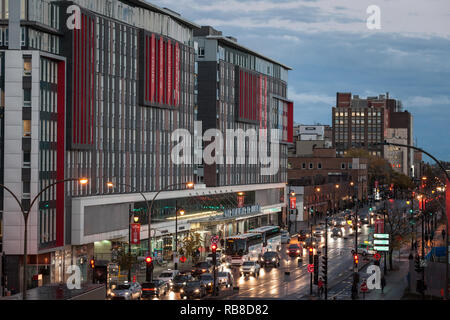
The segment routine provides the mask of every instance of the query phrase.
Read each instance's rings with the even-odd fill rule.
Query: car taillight
[[[143,288],[142,291],[155,291],[155,288]]]

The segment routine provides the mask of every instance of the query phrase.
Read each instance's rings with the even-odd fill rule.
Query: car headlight
[[[112,291],[110,295],[112,296],[116,296],[117,295],[113,292]]]
[[[295,251],[298,253],[300,253],[300,250]]]
[[[208,285],[211,286],[212,284],[212,282],[209,282]]]
[[[272,261],[275,261],[277,259],[273,258],[272,257]]]
[[[199,293],[201,291],[199,289],[195,289],[195,293]]]
[[[129,292],[125,292],[125,295],[129,295]]]
[[[180,293],[183,293],[185,291],[182,289],[180,289]]]
[[[243,268],[241,267],[238,269],[241,271],[243,271]]]
[[[186,285],[186,282],[183,282],[183,285]]]

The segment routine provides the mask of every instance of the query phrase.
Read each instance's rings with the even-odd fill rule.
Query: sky
[[[176,11],[184,17],[201,25],[209,25],[229,36],[237,38],[239,43],[293,68],[289,73],[288,98],[294,101],[294,119],[296,123],[309,124],[321,123],[331,125],[331,109],[336,103],[336,92],[350,92],[361,97],[375,96],[389,92],[390,97],[402,101],[404,109],[412,113],[414,120],[414,137],[418,145],[441,160],[450,161],[450,0],[240,0],[150,0],[154,4]],[[373,24],[373,11],[369,10],[372,5],[379,7],[380,29],[367,28],[367,20]]]

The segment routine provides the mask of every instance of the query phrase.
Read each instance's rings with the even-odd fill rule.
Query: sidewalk
[[[399,268],[396,270],[388,271],[385,277],[386,281],[386,285],[382,293],[382,289],[377,289],[369,290],[365,295],[365,300],[401,300],[405,292],[405,290],[408,286],[407,276],[409,271],[409,260],[405,261],[403,260],[395,264]],[[359,296],[361,300],[363,297],[363,295],[360,291]]]

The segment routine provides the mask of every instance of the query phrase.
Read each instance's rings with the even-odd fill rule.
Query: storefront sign
[[[223,216],[226,217],[232,217],[249,214],[253,213],[257,213],[261,211],[260,205],[252,205],[254,206],[250,206],[238,208],[228,209],[224,210]]]
[[[136,223],[132,223],[131,226],[131,243],[134,244],[140,244],[140,224]]]

